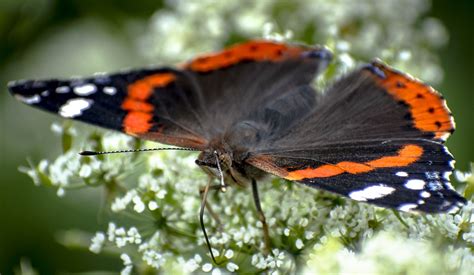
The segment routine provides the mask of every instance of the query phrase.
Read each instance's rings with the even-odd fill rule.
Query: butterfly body
[[[9,86],[11,93],[25,103],[70,118],[118,131],[140,138],[201,151],[196,163],[212,174],[220,167],[231,181],[244,186],[269,174],[348,197],[355,200],[401,210],[433,213],[446,212],[462,205],[466,201],[450,185],[449,176],[453,169],[454,159],[443,144],[454,129],[454,121],[444,99],[431,87],[378,61],[360,68],[338,80],[322,94],[316,92],[311,83],[315,76],[327,66],[333,55],[322,47],[311,47],[260,40],[242,43],[213,54],[204,55],[176,67],[161,67],[136,70],[75,80],[38,80],[13,82]]]

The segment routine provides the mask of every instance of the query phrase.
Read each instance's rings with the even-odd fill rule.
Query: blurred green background
[[[21,261],[30,261],[32,266],[42,274],[81,272],[96,270],[119,271],[122,262],[117,257],[97,256],[85,249],[71,249],[57,243],[61,230],[77,229],[92,232],[103,229],[107,226],[99,213],[102,200],[101,189],[77,191],[61,199],[57,197],[54,190],[35,187],[27,176],[18,172],[18,166],[27,164],[27,157],[37,162],[40,158],[57,156],[60,152],[60,139],[50,131],[51,122],[59,120],[53,116],[22,105],[9,96],[6,87],[8,80],[25,78],[66,77],[73,75],[85,75],[100,71],[111,71],[148,64],[160,63],[160,60],[146,60],[140,52],[137,41],[148,32],[150,17],[163,6],[161,1],[87,0],[1,0],[0,5],[0,85],[2,92],[0,96],[1,115],[0,120],[0,170],[1,174],[0,205],[0,274],[9,274],[19,269]],[[447,46],[438,51],[445,77],[443,82],[436,87],[446,98],[457,122],[457,132],[449,139],[448,146],[457,159],[457,169],[465,171],[474,157],[474,95],[472,91],[474,76],[474,43],[473,26],[474,2],[469,0],[459,1],[434,1],[429,15],[440,19],[448,30],[450,38]]]

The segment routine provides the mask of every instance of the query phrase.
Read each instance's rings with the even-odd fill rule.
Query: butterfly
[[[64,117],[119,131],[138,138],[200,151],[196,163],[210,173],[221,174],[221,184],[216,189],[230,184],[251,185],[268,244],[268,231],[258,197],[257,181],[269,174],[348,197],[354,200],[400,210],[432,213],[445,212],[462,205],[467,201],[451,187],[449,177],[454,168],[454,159],[443,144],[454,130],[454,120],[442,96],[431,87],[378,61],[365,65],[339,79],[323,93],[318,93],[312,83],[316,75],[325,69],[332,59],[332,53],[324,47],[299,45],[262,40],[254,40],[232,46],[219,52],[203,55],[177,66],[148,68],[71,80],[24,80],[11,82],[8,89],[19,100],[29,105],[52,112]]]

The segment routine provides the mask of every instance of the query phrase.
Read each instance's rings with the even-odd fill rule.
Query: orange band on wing
[[[418,160],[422,156],[423,152],[423,147],[416,145],[406,145],[398,151],[398,156],[389,156],[366,162],[367,165],[371,167],[377,168],[400,167],[406,166]]]
[[[121,106],[122,110],[133,111],[148,112],[152,112],[153,110],[153,105],[152,105],[149,103],[132,99],[125,99]]]
[[[236,45],[217,53],[199,57],[184,65],[184,67],[197,72],[206,72],[230,66],[243,61],[279,61],[288,58],[295,57],[307,49],[307,48],[295,46],[291,46],[279,43],[264,40],[258,41],[251,41]]]
[[[339,175],[345,173],[356,174],[369,172],[377,168],[401,167],[409,165],[419,160],[423,153],[423,148],[417,145],[409,144],[401,148],[396,156],[388,156],[362,163],[346,161],[335,164],[327,164],[314,168],[308,168],[289,172],[285,177],[287,180],[300,180],[308,178],[324,178]]]
[[[425,132],[434,132],[435,138],[445,140],[454,129],[454,121],[445,101],[438,92],[431,87],[405,74],[403,74],[380,63],[376,62],[371,64],[381,70],[385,74],[384,78],[377,77],[377,80],[384,89],[390,94],[396,98],[396,100],[405,102],[410,107],[410,111],[413,119],[414,126],[418,129]]]
[[[146,102],[152,94],[155,88],[164,87],[176,79],[175,75],[171,73],[157,73],[138,80],[128,85],[128,92],[120,108],[128,112],[127,113],[122,123],[124,132],[132,135],[145,134],[152,126],[151,121],[153,117],[153,112],[154,108],[152,104]]]
[[[171,73],[161,73],[159,74],[151,75],[144,78],[136,81],[128,85],[128,97],[138,100],[142,101],[146,100],[150,97],[153,92],[154,88],[163,87],[167,85],[171,82],[175,80],[175,75]]]
[[[125,133],[133,135],[146,133],[151,127],[151,122],[150,122],[153,116],[152,114],[148,113],[141,112],[135,111],[133,111],[128,113],[125,117],[123,121],[123,126]]]

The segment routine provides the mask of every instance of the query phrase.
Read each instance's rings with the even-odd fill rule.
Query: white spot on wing
[[[355,200],[360,201],[366,201],[369,199],[376,199],[384,197],[390,194],[395,191],[395,188],[390,187],[383,185],[376,185],[374,186],[370,186],[362,190],[358,191],[354,191],[349,194],[349,197]]]
[[[88,99],[78,98],[68,100],[64,105],[62,105],[59,110],[59,115],[60,115],[67,118],[72,118],[81,115],[83,111],[89,109],[93,103],[93,101]]]
[[[424,189],[426,183],[425,182],[425,181],[418,179],[411,179],[413,180],[409,180],[405,183],[405,187],[412,190],[420,190]]]
[[[398,207],[400,208],[397,208],[401,211],[408,212],[417,207],[419,205],[415,204],[407,203],[409,204],[404,204]]]
[[[61,86],[56,88],[56,93],[68,93],[70,90],[71,89],[67,86]]]
[[[92,94],[96,92],[97,91],[97,87],[93,84],[85,84],[81,86],[74,87],[74,93],[80,96],[87,96]]]
[[[408,175],[408,173],[403,171],[400,171],[396,173],[396,176],[403,177],[407,177]]]
[[[104,93],[110,95],[115,95],[117,91],[118,90],[114,87],[104,87],[103,90]]]
[[[451,180],[450,179],[450,175],[451,177],[452,172],[448,171],[450,172],[444,172],[442,177],[447,181]]]
[[[429,192],[425,191],[424,191],[420,193],[420,196],[424,198],[428,198],[432,196],[431,195]]]
[[[41,96],[44,97],[48,96],[49,94],[49,90],[44,90],[46,91],[41,92]]]
[[[17,94],[14,96],[19,100],[27,104],[35,104],[40,102],[41,100],[40,94],[39,96],[38,94],[28,97]]]

